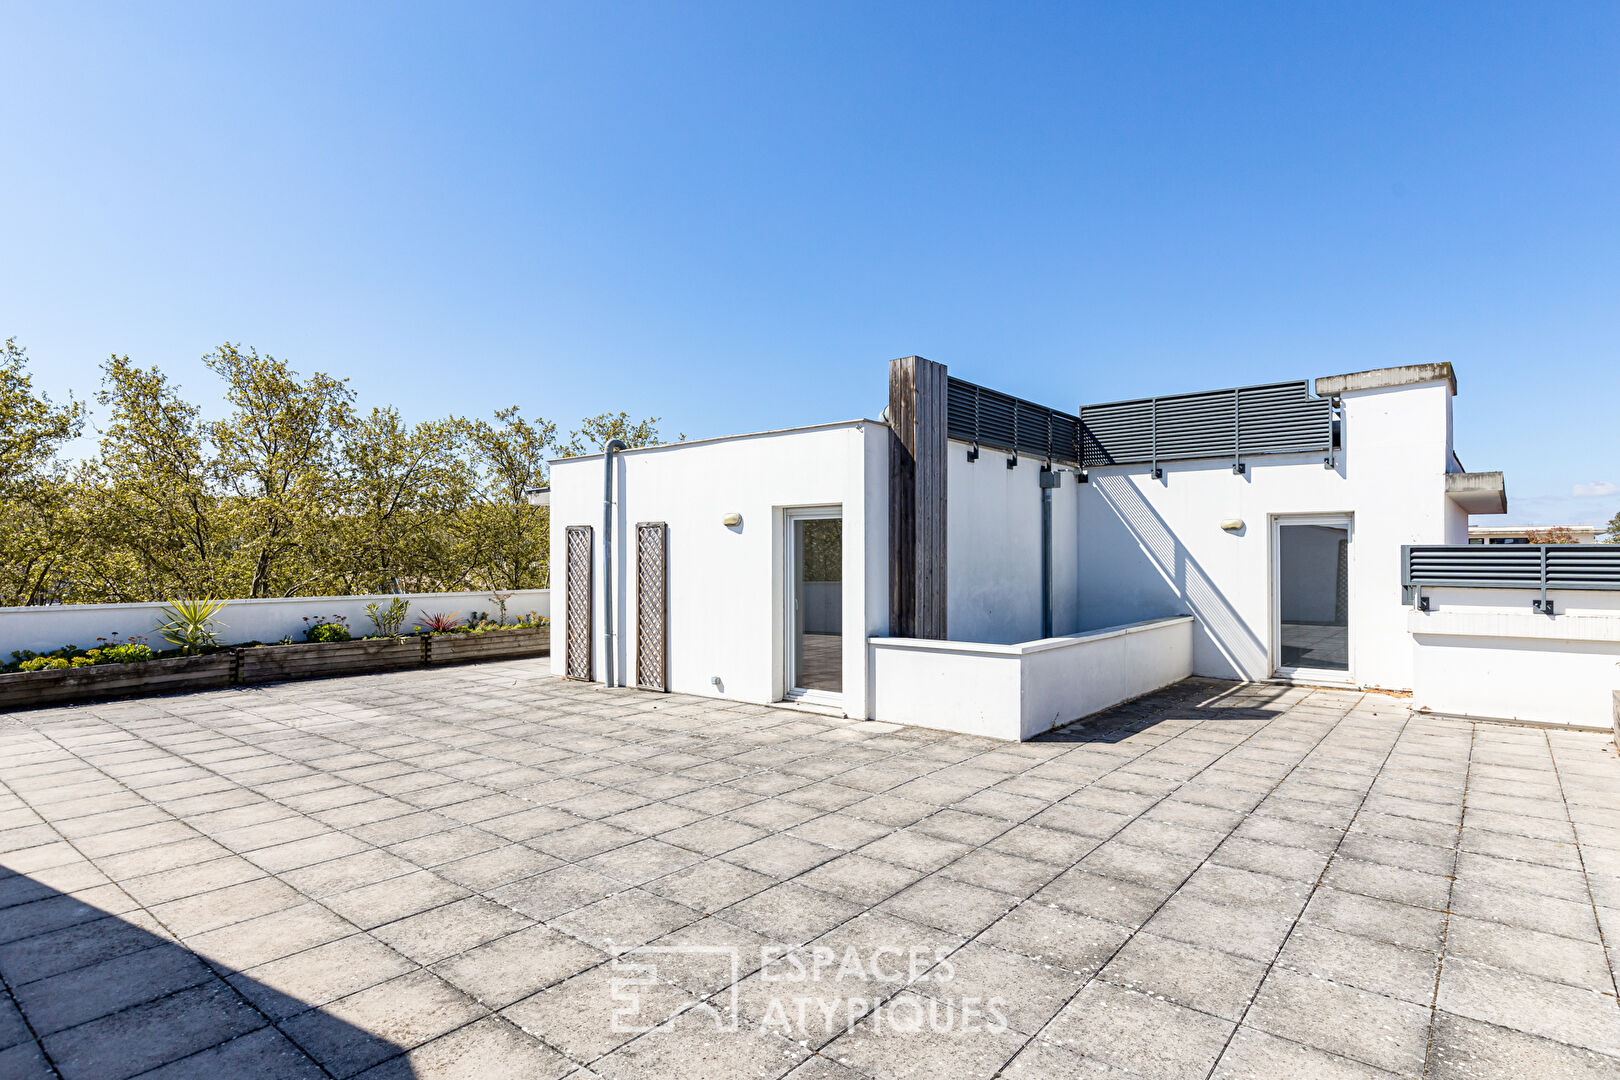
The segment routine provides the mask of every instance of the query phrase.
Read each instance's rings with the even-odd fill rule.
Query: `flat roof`
[[[629,448],[618,454],[634,454],[652,451],[692,447],[723,442],[834,429],[869,424],[887,427],[885,422],[868,418],[857,418],[841,421],[712,437]],[[605,455],[600,451],[595,453],[549,459],[547,464],[554,465],[600,459]]]

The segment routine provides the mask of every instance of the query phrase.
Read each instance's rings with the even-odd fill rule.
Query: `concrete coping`
[[[1448,473],[1444,476],[1446,496],[1470,514],[1498,514],[1507,512],[1507,503],[1504,474],[1500,471]]]
[[[1333,397],[1349,393],[1443,381],[1448,383],[1453,397],[1457,392],[1457,381],[1451,364],[1446,362],[1391,367],[1317,378],[1315,382],[1315,392],[1318,397]]]
[[[1017,657],[1080,645],[1111,638],[1126,636],[1193,620],[1189,613],[1102,628],[1074,635],[1067,635],[1010,644],[908,638],[878,637],[867,638],[870,645],[912,650],[979,654],[983,655]]]

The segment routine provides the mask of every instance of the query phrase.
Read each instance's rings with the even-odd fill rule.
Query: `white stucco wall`
[[[1080,622],[1083,629],[1187,611],[1199,619],[1193,642],[1193,672],[1217,677],[1263,679],[1273,674],[1271,519],[1281,516],[1345,513],[1353,516],[1349,572],[1351,661],[1354,680],[1365,686],[1401,689],[1412,687],[1412,654],[1400,591],[1400,548],[1402,544],[1447,542],[1457,530],[1454,508],[1444,494],[1444,474],[1452,458],[1449,443],[1450,388],[1438,382],[1344,394],[1343,447],[1335,470],[1324,469],[1319,454],[1248,458],[1246,475],[1233,474],[1228,461],[1165,464],[1163,480],[1151,480],[1146,465],[1094,468],[1080,494]],[[1246,526],[1235,533],[1221,530],[1222,520],[1241,518]]]
[[[164,603],[142,603],[0,608],[0,656],[9,661],[12,651],[26,650],[43,653],[71,644],[86,649],[96,647],[100,638],[115,643],[143,636],[154,649],[170,648],[156,631]],[[345,616],[351,633],[356,637],[376,632],[364,608],[374,601],[386,606],[396,595],[229,600],[217,617],[220,642],[228,644],[250,641],[275,642],[289,636],[301,642],[309,624],[303,619],[328,620],[335,614]],[[498,607],[487,592],[459,592],[455,593],[401,594],[411,607],[403,629],[410,631],[424,614],[454,612],[465,620],[475,611],[498,615]],[[530,612],[549,616],[549,590],[529,590],[513,593],[507,602],[507,618],[512,621]]]
[[[968,443],[948,443],[947,486],[947,633],[952,640],[1000,643],[1024,642],[1041,637],[1041,462],[1024,457],[1014,469],[1006,468],[1008,454],[983,447],[976,462],[967,461]],[[1053,545],[1053,635],[1070,634],[1080,626],[1077,547],[1079,530],[1080,486],[1071,472],[1063,470],[1059,487],[1052,491]]]
[[[1550,617],[1530,610],[1538,590],[1425,588],[1431,611],[1407,610],[1414,655],[1413,708],[1452,715],[1609,729],[1613,718],[1613,692],[1620,689],[1620,591],[1551,591],[1559,614]]]
[[[1014,741],[1024,740],[1184,679],[1190,674],[1193,619],[1184,616],[1011,645],[876,637],[871,643],[876,720]]]
[[[887,480],[888,428],[868,420],[628,451],[616,456],[613,561],[616,682],[634,684],[635,624],[634,524],[658,520],[668,524],[669,668],[672,691],[761,703],[777,702],[783,695],[784,510],[791,507],[840,506],[843,519],[843,579],[839,604],[843,635],[843,708],[848,716],[869,716],[866,637],[887,631]],[[566,605],[563,601],[565,528],[578,523],[594,527],[597,680],[604,678],[602,599],[602,456],[555,461],[550,474],[554,587],[560,592],[554,619],[552,671],[565,672]],[[741,514],[743,524],[734,528],[722,524],[727,513]]]

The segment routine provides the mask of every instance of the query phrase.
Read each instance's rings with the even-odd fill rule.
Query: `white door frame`
[[[797,575],[798,548],[796,522],[808,520],[844,519],[842,504],[783,508],[782,514],[783,529],[782,606],[781,613],[783,690],[781,700],[842,708],[845,698],[843,687],[837,692],[797,687],[796,608],[799,602]]]
[[[1269,661],[1273,679],[1314,685],[1355,686],[1356,621],[1350,613],[1354,606],[1354,513],[1345,512],[1324,514],[1270,514],[1268,525],[1270,552],[1270,636]],[[1346,613],[1347,669],[1287,668],[1281,664],[1282,618],[1281,544],[1280,531],[1282,526],[1317,525],[1345,528],[1347,533],[1347,609]]]

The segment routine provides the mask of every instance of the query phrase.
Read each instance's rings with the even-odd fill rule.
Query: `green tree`
[[[1620,544],[1620,512],[1617,512],[1611,519],[1607,527],[1607,534],[1604,542]]]
[[[114,355],[102,364],[102,385],[95,398],[108,414],[96,459],[87,467],[85,496],[93,501],[87,510],[96,544],[81,569],[79,592],[84,600],[115,602],[149,601],[157,598],[238,595],[230,564],[233,552],[228,506],[213,485],[215,463],[199,407],[189,402],[157,367],[141,369],[124,356]]]
[[[459,528],[464,556],[474,587],[503,590],[545,587],[548,580],[549,511],[529,503],[528,490],[545,483],[547,454],[556,437],[556,425],[541,418],[525,419],[516,405],[496,412],[492,421],[478,420],[466,425],[468,452],[478,472],[478,497],[461,516]]]
[[[322,577],[322,569],[300,555],[305,543],[325,529],[339,497],[337,435],[351,422],[353,393],[346,382],[318,372],[302,380],[286,362],[228,342],[202,359],[226,383],[225,396],[234,411],[224,419],[204,427],[216,450],[216,480],[233,499],[240,522],[238,557],[248,566],[247,596],[295,595]]]
[[[56,456],[62,446],[82,431],[85,405],[72,399],[59,406],[33,387],[26,350],[11,337],[0,348],[0,522],[0,606],[34,605],[57,598],[58,586],[75,561],[82,525],[70,499],[69,470]]]
[[[324,558],[327,565],[342,575],[345,592],[434,591],[462,583],[467,571],[458,554],[451,522],[466,513],[475,496],[476,474],[463,453],[468,427],[456,418],[408,424],[392,406],[355,418],[340,435],[345,489],[344,513],[331,535],[337,542]]]
[[[558,446],[558,457],[581,456],[601,451],[609,440],[618,437],[628,448],[656,445],[662,441],[657,427],[659,416],[632,422],[627,413],[621,411],[615,414],[606,412],[582,420],[579,428],[571,432],[568,443]],[[685,441],[684,432],[674,441]]]

